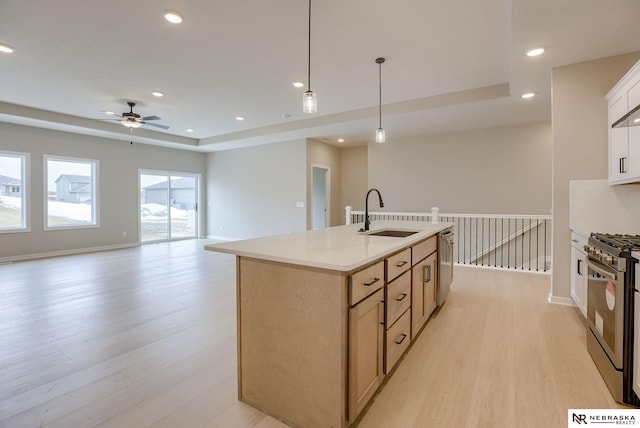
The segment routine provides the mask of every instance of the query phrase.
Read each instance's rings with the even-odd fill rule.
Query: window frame
[[[31,183],[30,179],[31,169],[31,157],[30,153],[24,152],[19,152],[4,150],[0,150],[0,156],[5,157],[15,157],[21,159],[21,177],[20,177],[22,185],[21,198],[21,226],[8,228],[0,227],[0,234],[18,233],[31,232],[31,206],[30,202],[31,192]]]
[[[46,231],[100,228],[99,203],[99,187],[98,183],[99,179],[99,160],[95,159],[80,158],[61,155],[55,155],[43,154],[43,161],[43,230]],[[90,164],[91,168],[92,180],[91,193],[92,191],[92,218],[90,224],[49,225],[49,206],[48,189],[49,161]]]

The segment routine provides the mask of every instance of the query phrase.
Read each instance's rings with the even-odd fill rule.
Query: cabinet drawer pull
[[[622,157],[620,158],[619,159],[619,172],[622,173],[628,173],[626,163],[627,157]]]
[[[431,281],[431,266],[430,264],[425,266],[425,273],[424,278],[425,278],[423,282],[427,283]]]
[[[400,294],[398,297],[397,296],[395,300],[399,302],[403,300],[407,297],[407,294],[405,293]]]
[[[395,267],[402,267],[408,263],[407,261],[401,261],[395,265],[397,266]]]
[[[406,334],[401,334],[401,336],[402,336],[400,340],[395,342],[396,344],[400,345],[404,341],[407,336]]]
[[[364,282],[363,285],[366,286],[370,286],[374,284],[379,281],[381,279],[376,277],[374,278],[368,282]]]
[[[581,267],[582,259],[578,259],[577,262],[577,274],[582,276],[583,275]]]

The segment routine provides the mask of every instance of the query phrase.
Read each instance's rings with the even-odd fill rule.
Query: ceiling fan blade
[[[163,129],[169,129],[169,126],[153,123],[143,122],[139,122],[147,125],[152,126]]]
[[[152,120],[160,120],[161,118],[157,116],[153,115],[153,116],[142,117],[141,120],[145,121]]]

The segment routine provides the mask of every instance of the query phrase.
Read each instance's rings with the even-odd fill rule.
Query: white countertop
[[[352,271],[368,263],[418,242],[453,225],[453,223],[440,223],[392,221],[375,221],[371,223],[369,233],[385,229],[419,231],[418,233],[402,238],[382,236],[373,236],[358,232],[362,224],[339,226],[323,229],[259,238],[236,241],[226,243],[206,245],[206,250],[259,259],[347,272]]]

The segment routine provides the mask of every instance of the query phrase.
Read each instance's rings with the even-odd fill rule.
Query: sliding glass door
[[[197,238],[198,234],[198,216],[199,182],[201,178],[197,175],[141,171],[139,176],[140,190],[140,227],[141,239],[143,243],[181,239]]]

